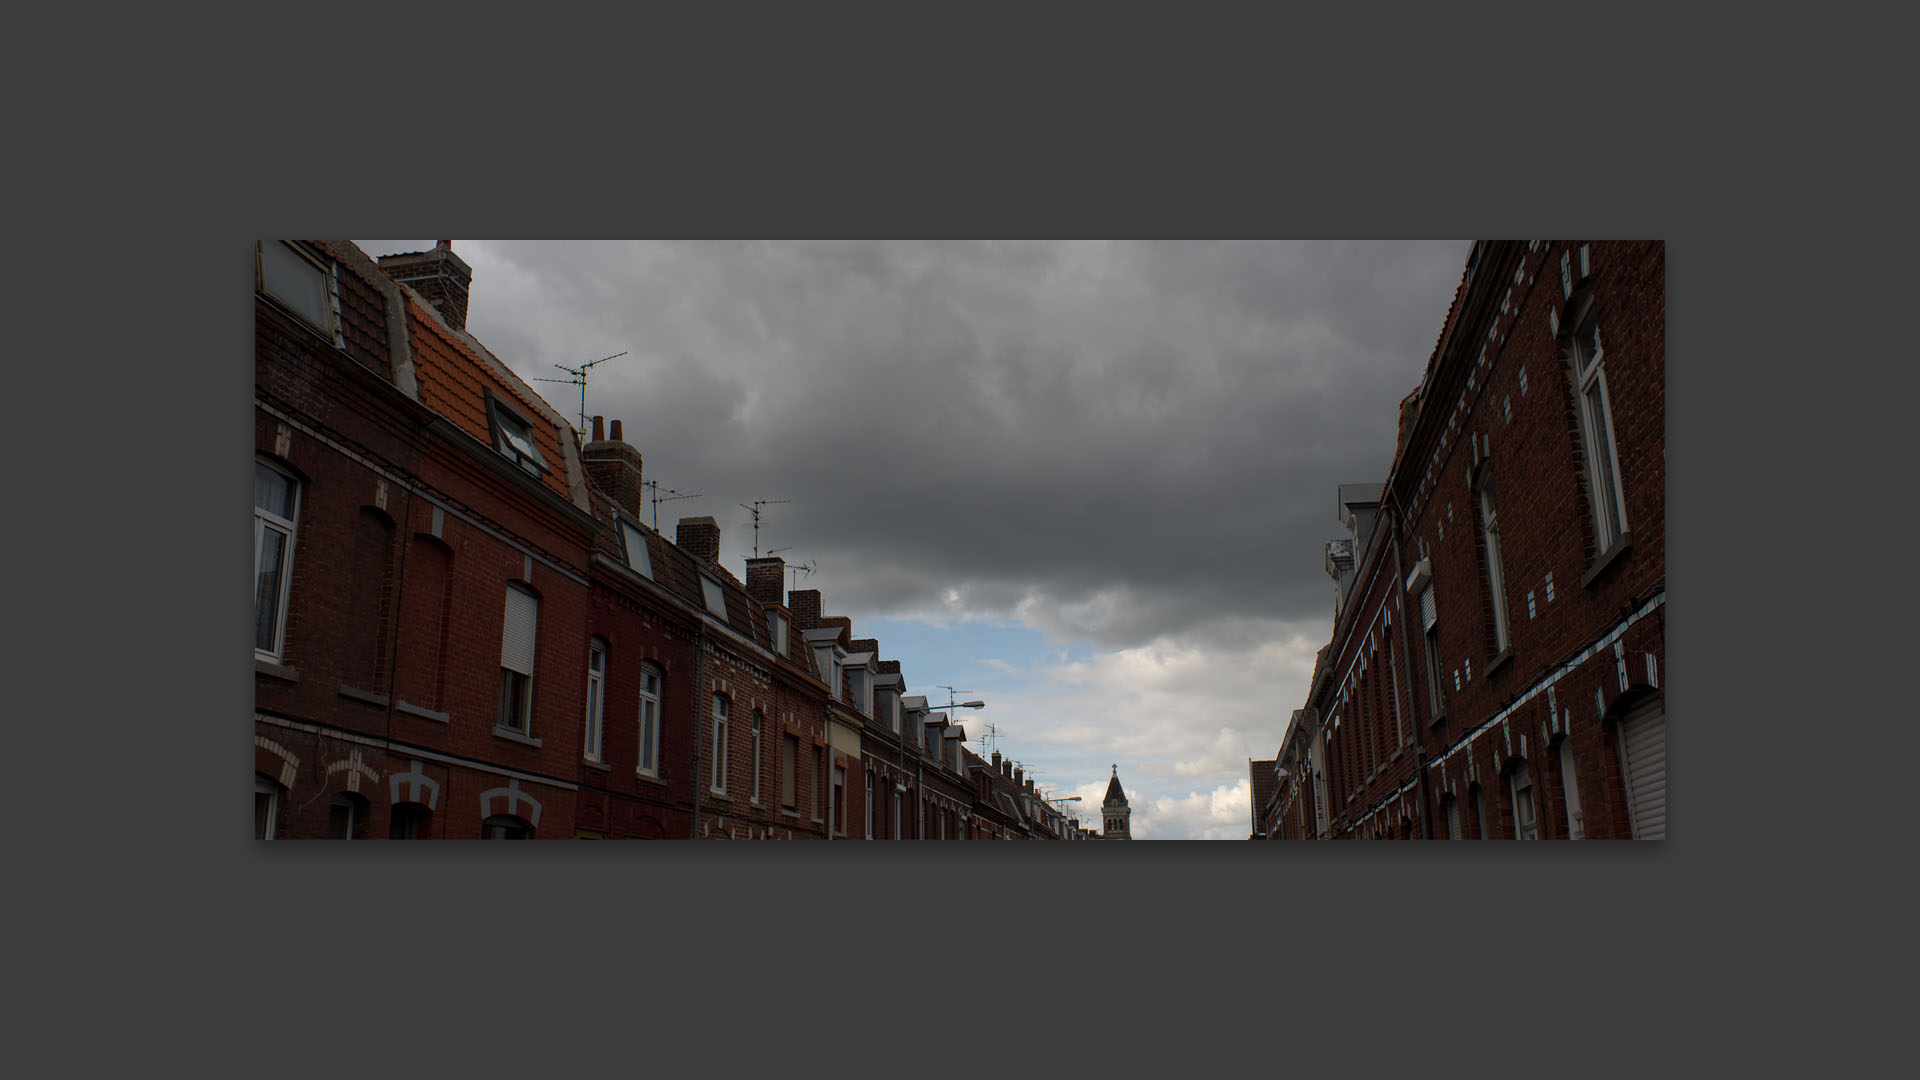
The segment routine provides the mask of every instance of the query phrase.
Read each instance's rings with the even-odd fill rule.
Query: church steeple
[[[1113,774],[1103,802],[1103,826],[1102,839],[1130,839],[1130,805],[1118,779],[1116,762],[1113,766]]]

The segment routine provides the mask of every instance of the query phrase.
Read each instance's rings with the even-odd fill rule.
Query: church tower
[[[1103,824],[1102,839],[1130,840],[1130,806],[1117,776],[1117,763],[1103,802]]]

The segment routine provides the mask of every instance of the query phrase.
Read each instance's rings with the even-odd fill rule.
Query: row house
[[[271,241],[255,244],[255,835],[352,837],[519,837],[573,826],[586,695],[589,550],[597,527],[578,450],[563,419],[465,331],[467,265],[444,243],[430,252],[375,262],[349,243]]]
[[[1263,838],[1659,838],[1665,835],[1664,246],[1657,242],[1533,242],[1476,243],[1422,382],[1402,403],[1396,451],[1385,483],[1339,487],[1337,511],[1348,535],[1328,545],[1325,562],[1336,593],[1335,629],[1273,759],[1252,762],[1253,836]]]
[[[863,839],[1036,834],[981,818],[963,728],[907,690],[897,661],[880,660],[877,641],[851,638],[851,619],[823,616],[817,589],[782,594],[783,560],[748,559],[744,583],[719,564],[720,529],[712,517],[681,518],[671,540],[641,520],[643,460],[616,420],[580,434],[464,329],[472,270],[443,240],[433,251],[369,258],[350,243],[262,241],[255,247],[256,337],[255,833],[256,837]]]

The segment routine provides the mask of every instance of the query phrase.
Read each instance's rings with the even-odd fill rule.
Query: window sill
[[[583,767],[592,769],[604,773],[610,773],[610,767],[607,763],[589,758],[583,758]]]
[[[791,818],[797,821],[802,819],[801,815],[795,810],[783,807],[780,811],[780,814],[785,817]]]
[[[1490,677],[1504,665],[1508,664],[1513,658],[1513,649],[1510,644],[1498,653],[1487,665],[1483,674],[1483,678]]]
[[[339,696],[378,707],[385,708],[389,706],[389,697],[383,694],[379,694],[351,686],[343,681],[338,685],[337,692]]]
[[[1600,555],[1582,577],[1581,582],[1582,587],[1588,587],[1606,571],[1632,549],[1633,541],[1632,535],[1629,531],[1623,533],[1606,552]]]
[[[666,780],[659,775],[642,770],[635,769],[635,780],[664,788],[668,786]]]
[[[256,674],[261,674],[295,683],[299,682],[299,675],[297,671],[292,665],[256,656],[255,661]]]
[[[543,741],[504,727],[497,725],[492,729],[492,734],[496,737],[523,744],[536,749],[543,747]]]
[[[1435,727],[1440,726],[1446,718],[1446,711],[1444,707],[1434,712],[1429,721],[1429,727]]]
[[[724,801],[731,802],[732,798],[726,792],[710,788],[707,794],[712,798]]]
[[[445,724],[450,721],[450,714],[409,703],[402,699],[395,699],[393,706],[395,711]]]

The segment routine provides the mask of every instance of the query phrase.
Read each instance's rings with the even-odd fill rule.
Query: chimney
[[[1019,767],[1014,767],[1011,775],[1016,787],[1020,786],[1023,782],[1023,769]]]
[[[781,605],[786,570],[783,558],[776,556],[747,559],[746,586],[747,594],[755,601],[765,605]]]
[[[464,331],[473,269],[451,250],[451,241],[437,241],[434,249],[424,252],[399,253],[382,256],[377,260],[380,266],[393,280],[410,286],[438,310],[444,321],[453,328]]]
[[[998,750],[994,750],[991,755],[992,768],[997,772],[1000,771],[1002,756]]]
[[[601,416],[597,415],[592,418],[592,422],[590,442],[597,442],[604,441],[603,420]]]
[[[1012,767],[1011,758],[1000,761],[999,766],[1000,772],[1003,777],[1012,777]],[[998,756],[997,750],[995,755]]]
[[[794,590],[788,594],[788,606],[792,614],[792,626],[794,630],[802,632],[819,628],[822,605],[820,590],[814,589],[808,590]]]
[[[853,639],[848,646],[849,650],[856,653],[861,652],[878,653],[877,639],[869,638]]]
[[[620,420],[612,421],[611,438],[602,438],[602,417],[597,416],[592,419],[592,440],[583,445],[581,453],[583,467],[592,486],[608,497],[624,513],[640,521],[644,489],[642,485],[642,456],[638,450],[622,440]]]
[[[1417,416],[1419,401],[1419,388],[1416,389],[1403,398],[1399,406],[1399,427],[1395,457],[1397,462],[1406,447],[1407,440],[1413,429],[1414,422]]]
[[[677,525],[676,544],[702,564],[712,564],[717,562],[720,548],[720,530],[715,519],[710,516],[681,518]]]
[[[1034,781],[1030,778],[1025,781],[1025,789],[1028,794],[1034,794]]]

